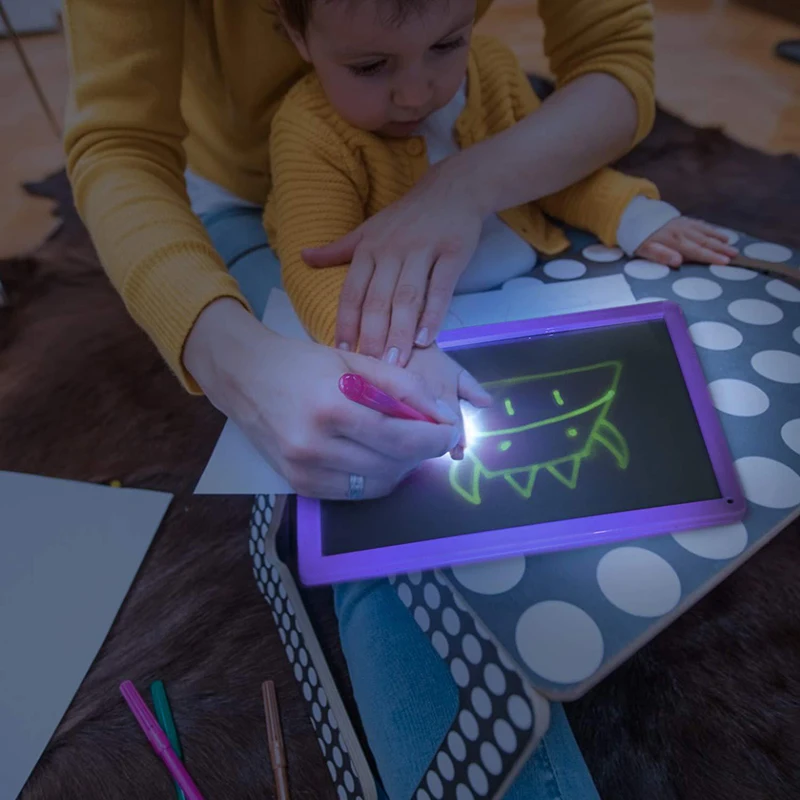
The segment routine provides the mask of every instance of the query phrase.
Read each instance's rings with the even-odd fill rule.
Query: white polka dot
[[[795,341],[799,344],[800,344],[800,326],[793,331],[793,337]]]
[[[684,299],[699,301],[706,301],[714,299],[718,297],[722,294],[722,288],[715,282],[705,278],[699,278],[690,277],[678,279],[672,285],[673,292]]]
[[[286,655],[288,659],[291,663],[294,663],[295,657],[295,652],[291,645],[287,645],[285,649]]]
[[[314,703],[312,707],[312,713],[313,717],[317,722],[321,721],[322,715],[321,710],[318,704]]]
[[[450,665],[450,671],[457,685],[463,688],[467,686],[469,682],[469,671],[465,663],[460,658],[454,658]]]
[[[741,299],[733,302],[728,306],[728,311],[732,317],[742,322],[755,325],[770,325],[779,322],[784,316],[783,311],[777,306],[767,301],[756,299]]]
[[[329,745],[332,741],[332,733],[330,728],[328,724],[324,724],[322,728],[322,734],[324,741]]]
[[[790,352],[775,350],[768,350],[756,354],[751,360],[751,365],[760,375],[773,381],[788,384],[795,384],[800,383],[800,356]]]
[[[411,606],[412,600],[412,596],[410,588],[407,584],[403,583],[397,589],[397,593],[402,602],[407,608]]]
[[[544,272],[551,278],[563,280],[569,280],[581,277],[585,274],[587,270],[585,265],[580,261],[565,259],[561,259],[547,263],[544,267]]]
[[[422,789],[421,789],[417,791],[416,800],[430,800],[430,796],[427,792]]]
[[[792,252],[789,248],[773,243],[758,242],[747,245],[744,249],[744,255],[754,259],[775,263],[781,263],[787,261],[791,258]]]
[[[484,771],[476,764],[471,764],[468,769],[468,778],[473,789],[477,794],[483,796],[488,792],[489,787],[488,780]]]
[[[439,631],[435,631],[431,638],[432,643],[437,652],[442,659],[446,659],[449,652],[449,646],[446,637]]]
[[[704,321],[695,323],[689,327],[691,338],[696,345],[709,350],[722,351],[734,349],[743,343],[743,338],[740,332],[735,328],[727,324],[713,321]]]
[[[267,593],[270,598],[275,598],[276,594],[276,589],[274,583],[270,582],[267,587]]]
[[[424,598],[426,603],[430,608],[435,609],[439,607],[441,600],[440,592],[436,586],[431,583],[427,583],[424,589]]]
[[[340,800],[348,800],[347,795],[347,793],[344,786],[339,786],[337,791],[337,795],[339,799]]]
[[[345,785],[348,791],[352,793],[354,791],[355,785],[353,777],[349,771],[345,771],[344,775],[344,779]]]
[[[602,663],[603,653],[603,640],[598,626],[585,611],[571,604],[561,601],[545,601],[536,604],[527,609],[519,619],[516,630],[516,644],[522,658],[532,670],[545,679],[561,683],[577,682],[590,676]]]
[[[327,706],[327,697],[324,690],[321,686],[318,690],[317,697],[318,701],[323,708]]]
[[[709,269],[711,274],[720,279],[734,281],[747,281],[756,278],[758,273],[753,270],[740,267],[730,266],[712,265]]]
[[[299,663],[295,663],[294,668],[294,674],[297,681],[301,681],[303,677],[303,673],[302,668]]]
[[[732,230],[716,226],[717,231],[722,234],[726,236],[729,244],[735,244],[740,238],[739,234]]]
[[[281,614],[283,610],[283,603],[280,597],[276,597],[274,600],[273,607],[276,613]]]
[[[420,606],[414,609],[414,619],[418,626],[426,633],[430,627],[430,618],[428,612],[422,607]]]
[[[500,696],[504,694],[506,689],[506,680],[503,671],[495,664],[488,664],[484,671],[484,680],[486,685],[493,694]]]
[[[700,557],[715,560],[722,560],[734,557],[742,552],[747,545],[748,537],[745,526],[741,523],[672,534],[674,540],[686,550]]]
[[[523,730],[527,730],[532,726],[533,720],[530,704],[525,699],[518,695],[515,695],[508,699],[508,714],[514,725]]]
[[[497,776],[501,773],[503,768],[502,757],[495,745],[489,742],[484,742],[480,748],[480,753],[482,764],[490,774]]]
[[[453,568],[453,573],[458,582],[469,590],[478,594],[489,595],[500,594],[511,590],[519,583],[525,573],[525,557],[516,557],[515,558],[457,567]]]
[[[262,582],[266,582],[268,580],[266,567],[262,566],[260,571],[260,575]]]
[[[308,658],[307,651],[302,647],[299,652],[299,660],[303,667],[306,667],[308,664]]]
[[[789,302],[800,302],[800,289],[781,280],[776,279],[768,282],[765,287],[768,294],[769,294],[777,299]]]
[[[432,771],[427,774],[427,785],[432,795],[436,798],[443,798],[443,787],[440,777],[434,772]]]
[[[329,772],[333,781],[336,781],[337,778],[337,774],[336,769],[332,762],[328,761],[327,764]]]
[[[462,648],[467,660],[474,664],[478,664],[482,657],[482,649],[477,639],[469,633],[464,638],[462,644]]]
[[[494,724],[493,728],[494,738],[500,749],[508,753],[512,753],[516,749],[517,743],[517,737],[513,729],[507,721],[503,720],[497,720]]]
[[[657,617],[667,613],[680,601],[681,585],[677,573],[667,561],[652,551],[638,547],[619,547],[607,553],[601,558],[597,568],[597,579],[601,590],[607,599],[618,608],[634,616],[649,618]]]
[[[453,757],[458,761],[463,761],[466,757],[466,746],[462,737],[454,731],[451,731],[448,735],[447,740],[448,746]]]
[[[437,756],[437,766],[441,775],[447,781],[451,781],[455,775],[455,771],[453,763],[449,756],[442,751]]]
[[[283,599],[287,599],[287,595],[286,590],[284,584],[280,581],[278,588],[279,594]],[[288,609],[288,605],[287,603],[287,607]]]
[[[442,617],[442,621],[446,631],[452,636],[458,635],[461,626],[460,624],[460,620],[457,613],[451,608],[446,608],[443,612]]]
[[[318,681],[317,676],[315,669],[311,667],[308,672],[308,677],[310,684],[311,682],[312,688],[316,686]]]
[[[732,416],[745,417],[752,417],[763,413],[769,408],[769,399],[765,392],[758,387],[748,382],[737,379],[719,379],[709,384],[709,389],[714,406],[719,410]]]
[[[292,644],[296,649],[299,645],[299,638],[298,634],[296,630],[292,630],[290,635],[290,639]]]
[[[343,764],[343,757],[341,751],[338,747],[334,747],[333,752],[333,758],[335,763],[337,767],[341,768]]]
[[[585,247],[582,252],[582,255],[589,260],[595,262],[602,263],[618,261],[624,254],[620,248],[615,247],[611,248],[600,244],[595,244]]]
[[[474,800],[474,796],[470,790],[463,784],[459,784],[456,788],[456,800]]]
[[[489,696],[483,688],[477,687],[472,691],[471,696],[472,706],[480,717],[487,719],[492,716],[492,704]]]
[[[408,578],[410,582],[414,585],[420,585],[422,578],[421,572],[413,572],[408,574]]]
[[[788,422],[781,428],[781,436],[786,445],[796,453],[800,454],[800,418]]]
[[[745,496],[752,502],[761,506],[777,509],[791,508],[800,502],[800,476],[788,466],[769,458],[754,456],[737,459],[735,463]]]
[[[302,688],[303,695],[306,701],[310,702],[312,697],[312,692],[311,688],[308,683],[303,683]]]
[[[671,272],[669,267],[659,263],[641,259],[635,259],[627,263],[624,268],[624,272],[630,277],[642,280],[657,280],[665,277]]]
[[[466,710],[462,710],[459,715],[459,725],[464,736],[471,741],[474,741],[478,738],[479,732],[478,724],[476,719],[472,712]]]
[[[283,627],[288,633],[290,631],[291,625],[290,619],[287,613],[282,614],[281,622]]]

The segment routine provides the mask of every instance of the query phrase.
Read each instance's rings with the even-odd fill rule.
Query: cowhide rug
[[[274,796],[259,691],[261,680],[275,679],[282,707],[292,795],[297,800],[336,797],[270,616],[252,578],[248,548],[249,498],[196,498],[191,493],[225,420],[203,399],[185,395],[110,288],[73,207],[63,173],[28,189],[55,202],[61,229],[29,257],[0,262],[0,276],[11,303],[0,311],[0,469],[171,491],[177,496],[106,642],[21,796],[25,800],[148,800],[171,796],[173,786],[121,701],[117,685],[127,677],[141,686],[158,677],[167,682],[192,773],[209,798],[256,800]],[[581,701],[567,706],[573,727],[602,796],[610,800],[791,800],[800,794],[800,540],[794,525]],[[698,130],[661,111],[652,134],[621,166],[657,181],[665,197],[684,210],[720,224],[800,247],[800,159],[764,155],[735,143],[716,130]],[[328,591],[320,590],[308,594],[312,614],[346,697],[351,698]]]

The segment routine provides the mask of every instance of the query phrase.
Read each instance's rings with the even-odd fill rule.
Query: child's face
[[[319,0],[314,5],[311,19],[304,37],[291,35],[302,56],[313,64],[329,101],[342,118],[357,128],[392,137],[408,137],[426,117],[448,103],[456,93],[466,74],[469,44],[475,12],[475,0],[431,0],[419,13],[412,11],[399,24],[391,19],[391,7],[378,0]]]

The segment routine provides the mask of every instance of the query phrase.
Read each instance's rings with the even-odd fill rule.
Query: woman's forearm
[[[561,190],[611,162],[629,150],[633,143],[638,123],[637,105],[633,96],[621,82],[608,74],[592,73],[581,77],[549,96],[538,110],[507,130],[463,151],[442,165],[441,180],[453,181],[460,196],[475,197],[484,216],[531,201]]]

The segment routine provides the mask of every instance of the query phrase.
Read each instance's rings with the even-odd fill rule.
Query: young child
[[[315,68],[289,92],[272,123],[271,154],[273,188],[264,214],[268,235],[281,263],[283,283],[305,328],[317,340],[334,346],[338,301],[348,268],[313,269],[303,262],[301,251],[335,241],[408,192],[432,164],[508,128],[541,105],[513,54],[497,40],[472,35],[476,0],[277,0],[281,21],[299,53]],[[712,226],[685,217],[661,200],[653,183],[604,168],[572,186],[538,201],[505,211],[486,220],[475,255],[461,277],[456,291],[485,290],[531,271],[539,253],[551,256],[569,247],[567,237],[551,218],[594,233],[606,246],[618,245],[627,253],[677,267],[686,259],[724,265],[735,252]],[[415,348],[408,363],[455,400],[459,372],[440,350]]]

